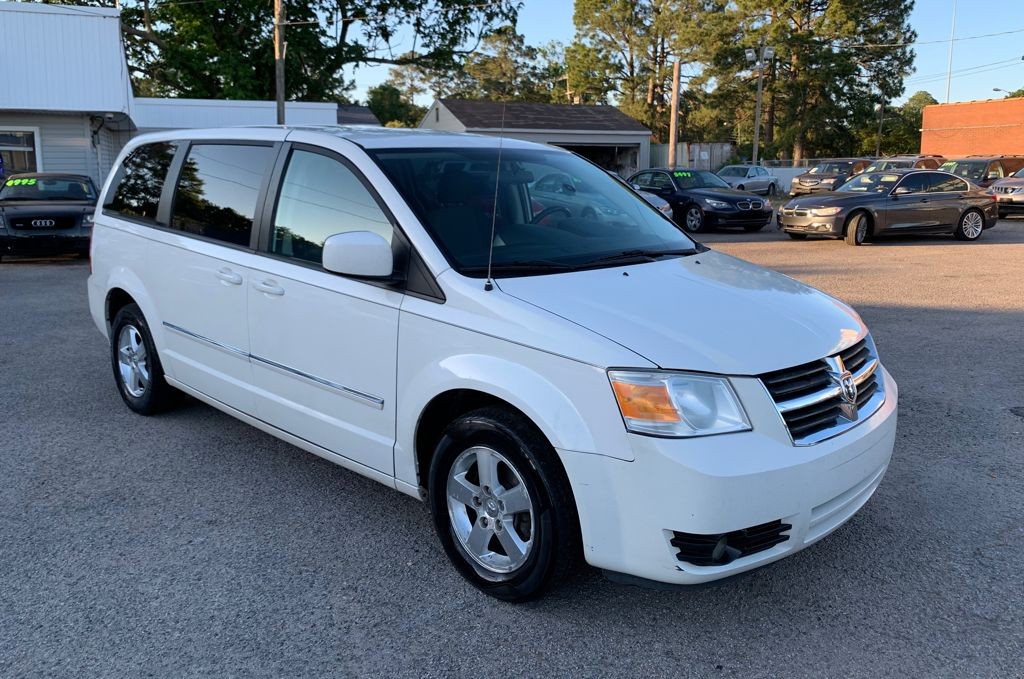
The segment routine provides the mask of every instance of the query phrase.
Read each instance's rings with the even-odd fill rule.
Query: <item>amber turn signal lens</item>
[[[651,421],[672,422],[678,422],[680,418],[677,409],[673,404],[666,386],[662,384],[652,385],[640,385],[621,382],[613,382],[612,386],[622,414],[626,418]]]

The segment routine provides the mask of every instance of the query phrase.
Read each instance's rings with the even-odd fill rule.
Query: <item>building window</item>
[[[33,131],[13,129],[0,129],[0,177],[26,172],[39,172],[36,149],[37,133]]]

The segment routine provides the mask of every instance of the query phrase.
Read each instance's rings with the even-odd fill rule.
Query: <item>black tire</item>
[[[737,189],[738,190],[743,191],[745,190],[745,186],[741,184],[736,187]]]
[[[767,193],[767,197],[772,198],[776,197],[778,193],[778,189],[775,183],[770,183]]]
[[[436,532],[446,553],[458,571],[472,584],[486,594],[505,601],[520,602],[538,598],[573,569],[581,552],[578,519],[574,500],[568,480],[555,452],[542,434],[520,415],[502,407],[486,407],[462,415],[447,427],[436,448],[430,466],[428,494]],[[483,565],[472,556],[457,533],[455,513],[461,511],[456,501],[454,510],[450,509],[448,494],[449,474],[458,461],[461,465],[474,450],[497,452],[506,475],[502,482],[502,489],[511,480],[513,489],[521,482],[527,493],[532,518],[527,522],[530,544],[520,565],[506,572],[497,572]],[[490,492],[477,474],[477,494],[472,495],[480,510],[461,518],[463,530],[468,519],[475,532],[478,524],[487,525],[486,498],[501,498],[503,495],[484,495],[482,505],[477,496]],[[492,518],[491,531],[497,531],[483,544],[486,551],[509,553],[497,541],[503,524]],[[470,472],[466,472],[465,480],[470,480]],[[519,477],[511,476],[510,468]]]
[[[746,224],[742,227],[744,231],[749,232],[757,232],[762,230],[767,223],[761,223],[759,224]]]
[[[706,228],[706,220],[703,210],[695,203],[691,203],[685,207],[682,211],[681,219],[675,219],[676,223],[681,225],[687,232],[694,233],[703,232]]]
[[[857,246],[861,245],[870,238],[871,228],[870,221],[867,215],[863,211],[859,211],[852,214],[848,217],[844,226],[844,237],[845,241],[848,245]]]
[[[798,240],[803,240],[807,239],[807,234],[790,232],[787,232],[787,234],[791,239]]]
[[[960,217],[954,230],[953,234],[956,239],[966,241],[973,241],[978,239],[984,230],[985,226],[984,214],[980,210],[972,209],[967,209]]]
[[[176,391],[166,383],[160,361],[147,323],[139,307],[135,304],[128,304],[119,310],[111,326],[110,343],[111,364],[118,390],[127,406],[135,412],[144,415],[151,415],[165,410],[173,405],[176,399]],[[141,381],[136,387],[142,386],[141,393],[129,385],[123,372],[119,353],[119,343],[123,332],[131,333],[132,329],[138,333],[137,341],[145,350],[144,359],[138,360],[136,365],[145,362],[145,371],[149,376],[148,381]]]

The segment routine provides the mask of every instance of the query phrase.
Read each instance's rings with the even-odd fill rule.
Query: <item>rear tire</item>
[[[128,304],[119,310],[111,326],[110,343],[111,364],[118,390],[127,406],[135,412],[144,415],[151,415],[165,410],[173,405],[177,392],[165,382],[161,363],[147,323],[139,307],[135,304]]]
[[[868,240],[870,233],[870,224],[867,215],[863,212],[856,212],[847,218],[844,229],[844,234],[845,240],[848,245],[857,246],[861,245]]]
[[[447,555],[461,575],[487,595],[510,602],[520,602],[538,598],[571,571],[580,553],[579,525],[575,503],[567,477],[551,445],[532,424],[519,415],[501,407],[485,407],[460,416],[447,427],[435,451],[429,471],[428,495],[436,532]]]
[[[979,211],[975,209],[969,209],[962,214],[953,233],[954,237],[959,240],[970,241],[977,240],[981,235],[984,229],[985,224],[984,215]]]

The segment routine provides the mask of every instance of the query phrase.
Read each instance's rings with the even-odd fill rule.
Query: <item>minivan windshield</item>
[[[382,149],[369,151],[432,236],[455,270],[468,276],[485,277],[491,248],[494,275],[528,275],[640,262],[695,253],[700,248],[673,223],[627,187],[596,166],[572,154],[557,150],[506,148],[500,151],[496,148],[409,149]]]
[[[62,201],[69,200],[96,201],[97,195],[90,180],[81,177],[27,176],[11,177],[5,181],[0,189],[0,200]]]

